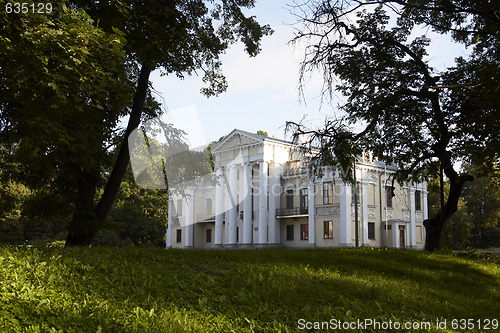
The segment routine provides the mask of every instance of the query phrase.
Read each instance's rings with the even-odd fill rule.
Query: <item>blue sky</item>
[[[312,75],[306,86],[305,103],[299,97],[298,88],[298,71],[302,54],[299,49],[287,44],[293,38],[296,19],[291,13],[286,1],[271,1],[257,0],[256,7],[246,13],[255,15],[261,24],[270,24],[274,31],[273,35],[263,38],[261,54],[254,58],[248,58],[241,44],[236,44],[222,57],[224,73],[229,85],[227,91],[218,97],[207,98],[200,94],[200,88],[204,87],[201,77],[191,77],[181,80],[174,76],[160,76],[158,72],[153,73],[151,79],[167,113],[188,106],[195,107],[207,142],[215,140],[236,128],[252,132],[263,130],[277,138],[284,138],[284,126],[287,120],[300,121],[304,116],[312,126],[320,126],[326,117],[335,116],[332,105],[325,104],[320,108],[321,77],[319,73]],[[463,48],[452,43],[448,37],[434,34],[428,30],[420,30],[418,34],[427,34],[433,41],[429,50],[429,60],[435,68],[442,69],[453,64],[453,59],[468,52]],[[335,96],[334,104],[340,101],[339,96]]]

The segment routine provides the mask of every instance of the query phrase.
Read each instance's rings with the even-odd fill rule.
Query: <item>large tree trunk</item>
[[[443,224],[440,218],[440,214],[436,214],[435,216],[424,221],[423,223],[426,229],[426,233],[425,248],[426,251],[433,251],[440,248],[440,237],[444,222]]]
[[[75,212],[68,226],[68,233],[66,241],[66,246],[83,245],[89,245],[97,232],[98,228],[97,221],[95,220],[94,205],[94,198],[99,177],[99,173],[95,168],[90,170],[84,170],[80,172],[78,184]]]
[[[68,236],[66,242],[66,246],[71,246],[80,245],[85,246],[89,245],[96,234],[103,221],[108,215],[112,207],[115,198],[119,190],[121,182],[126,172],[129,160],[128,142],[128,138],[131,132],[139,126],[142,113],[142,109],[146,99],[151,70],[150,66],[143,64],[139,76],[129,120],[120,149],[119,153],[102,196],[95,208],[93,206],[96,184],[92,187],[84,181],[79,188],[86,199],[84,200],[85,204],[79,210],[78,206],[69,227]],[[90,207],[88,201],[91,196]]]
[[[137,85],[133,104],[129,120],[120,149],[118,156],[102,196],[95,209],[96,219],[99,220],[104,220],[110,212],[115,198],[119,190],[121,183],[126,171],[129,161],[128,138],[132,131],[139,126],[142,113],[142,109],[146,99],[151,69],[148,65],[143,64],[140,73]]]
[[[458,203],[463,186],[468,181],[473,181],[474,177],[470,175],[459,175],[455,172],[450,164],[447,168],[443,169],[448,177],[450,182],[450,190],[445,204],[436,215],[424,221],[423,223],[426,229],[425,251],[433,251],[440,248],[440,238],[444,223],[451,215],[457,211]]]

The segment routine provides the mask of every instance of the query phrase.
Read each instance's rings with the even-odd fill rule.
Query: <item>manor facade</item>
[[[299,152],[293,143],[239,130],[234,130],[211,149],[215,164],[215,172],[187,190],[183,195],[170,194],[166,248],[200,248],[280,246],[297,248],[314,247],[335,247],[362,246],[423,249],[425,241],[423,222],[427,217],[427,190],[425,182],[416,184],[395,184],[393,196],[390,191],[392,183],[391,175],[397,170],[371,158],[368,154],[359,158],[356,167],[358,195],[354,193],[356,187],[343,182],[337,169],[326,168],[321,178],[308,176],[308,158]]]

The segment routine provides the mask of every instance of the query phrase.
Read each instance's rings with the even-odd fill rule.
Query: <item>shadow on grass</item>
[[[127,248],[73,248],[40,250],[34,255],[32,250],[18,251],[18,255],[36,267],[37,263],[46,262],[39,270],[19,267],[19,272],[33,287],[43,289],[39,296],[30,298],[19,290],[10,307],[17,312],[15,318],[25,327],[30,324],[49,325],[74,331],[97,331],[100,327],[105,331],[228,331],[278,331],[282,326],[295,330],[299,318],[315,321],[327,321],[331,319],[348,320],[370,318],[433,320],[440,318],[494,318],[500,311],[498,302],[500,291],[498,266],[490,264],[484,268],[478,262],[449,256],[407,251],[358,249],[267,250],[239,251],[193,251]]]

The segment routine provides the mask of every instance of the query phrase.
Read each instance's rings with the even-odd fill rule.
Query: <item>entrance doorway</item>
[[[405,231],[404,229],[400,229],[399,232],[399,248],[405,248]]]

